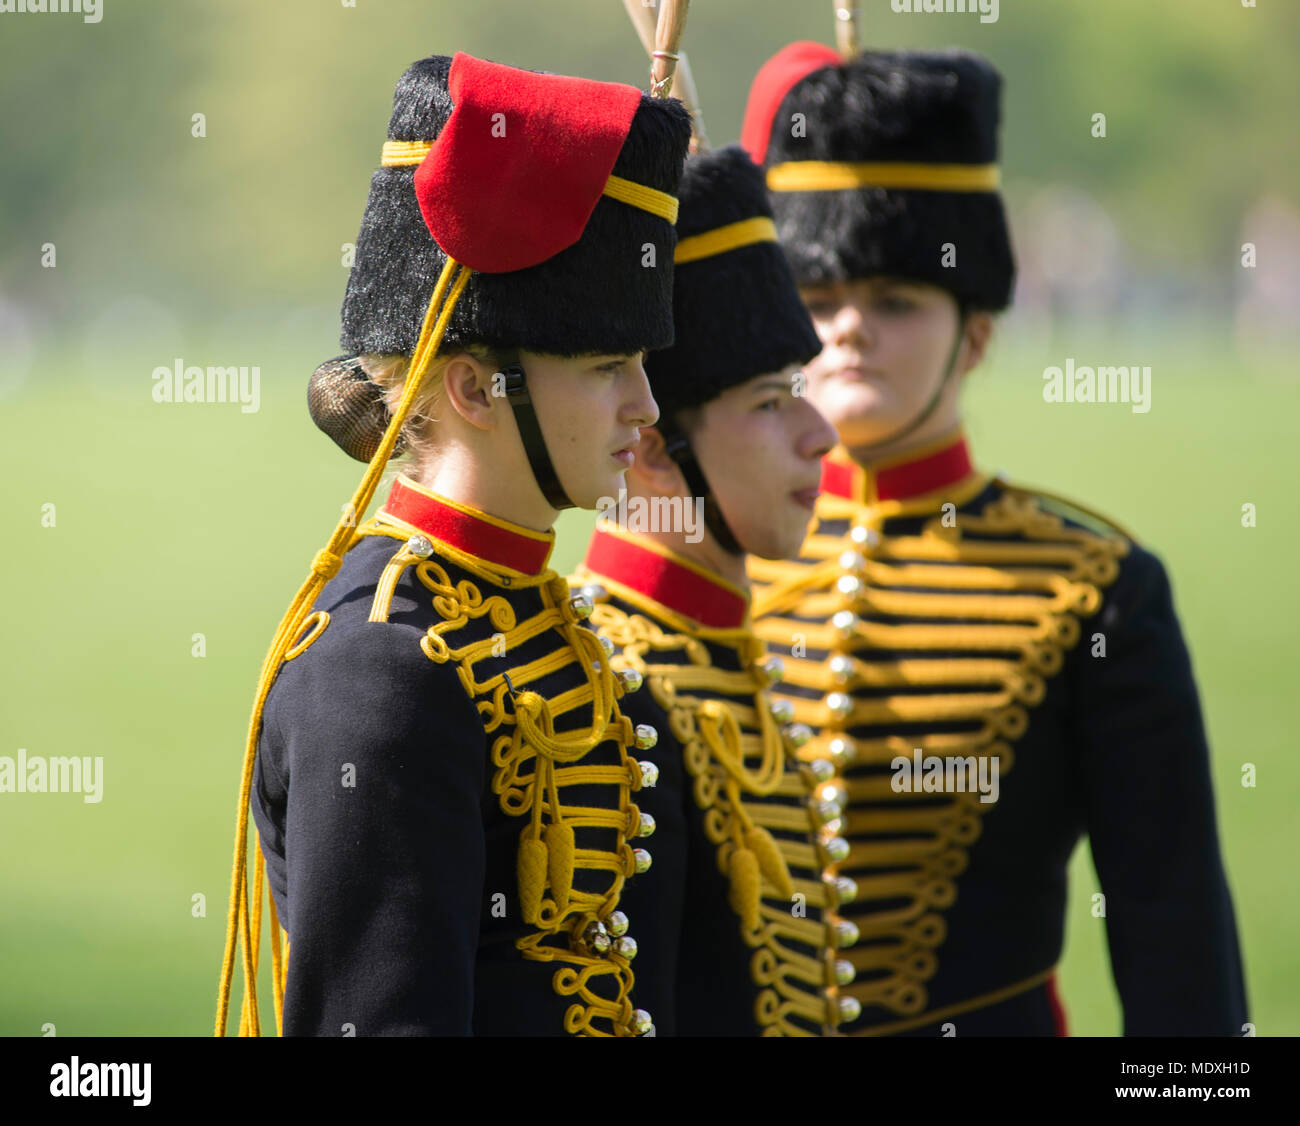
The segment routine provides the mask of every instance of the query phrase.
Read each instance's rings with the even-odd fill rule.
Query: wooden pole
[[[857,55],[861,49],[861,35],[862,13],[853,0],[833,0],[835,14],[837,47],[843,59],[848,59]]]
[[[676,96],[683,102],[692,118],[692,136],[690,148],[692,152],[708,151],[709,146],[697,92],[686,53],[678,50],[674,74],[669,85],[676,88]],[[663,60],[653,57],[657,48],[658,30],[661,18],[658,0],[623,0],[625,9],[643,45],[653,64],[667,61],[671,67],[671,60]],[[683,11],[677,32],[679,40],[686,15]],[[653,94],[656,74],[652,64],[651,78]]]

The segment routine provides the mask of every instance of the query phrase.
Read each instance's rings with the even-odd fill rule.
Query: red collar
[[[864,503],[888,500],[904,500],[943,489],[971,476],[973,467],[965,434],[959,429],[934,443],[894,458],[864,466],[853,461],[841,446],[823,458],[821,488],[824,493]]]
[[[673,612],[709,628],[737,628],[744,624],[749,608],[748,594],[652,541],[618,529],[602,529],[599,525],[588,547],[584,567],[596,581],[605,580],[623,587]]]
[[[470,506],[433,493],[402,474],[394,480],[388,499],[377,515],[387,515],[435,540],[490,563],[529,575],[538,575],[544,570],[554,545],[554,532],[538,532],[488,514]]]

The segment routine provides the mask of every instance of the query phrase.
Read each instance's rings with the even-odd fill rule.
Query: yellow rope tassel
[[[761,883],[758,859],[748,848],[737,848],[732,851],[729,861],[729,877],[730,881],[729,898],[730,905],[740,918],[746,931],[758,927]]]
[[[257,1009],[256,951],[258,931],[250,929],[247,869],[248,819],[254,766],[264,706],[287,649],[299,633],[321,587],[338,572],[344,554],[358,540],[350,514],[367,511],[432,358],[440,344],[453,311],[473,271],[448,257],[431,297],[400,403],[362,480],[326,546],[313,559],[311,570],[281,621],[261,669],[247,740],[239,797],[226,936],[214,1034],[225,1036],[237,936],[242,948],[245,989],[240,1035],[261,1035]],[[261,888],[258,880],[256,920],[260,929]],[[259,844],[256,873],[260,873],[262,860]]]
[[[751,824],[744,834],[744,843],[746,848],[755,855],[761,871],[774,886],[783,898],[792,898],[794,889],[787,865],[770,833],[763,827]]]
[[[567,911],[572,887],[575,859],[575,839],[572,827],[562,821],[556,770],[554,763],[548,760],[539,760],[539,768],[545,766],[553,821],[545,830],[545,838],[548,850],[548,872],[552,895],[555,900],[557,912],[562,915]]]
[[[517,858],[517,872],[523,922],[537,926],[540,916],[540,911],[548,867],[548,848],[541,839],[527,838],[521,842]]]
[[[575,853],[575,841],[572,826],[558,821],[547,826],[545,836],[548,858],[548,870],[551,893],[555,899],[557,912],[562,914],[567,910],[572,887]]]

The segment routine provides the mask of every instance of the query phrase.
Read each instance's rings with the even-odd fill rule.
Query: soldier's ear
[[[637,482],[638,491],[646,494],[667,496],[686,495],[685,481],[678,466],[668,455],[663,437],[657,428],[642,427],[639,442],[634,448],[634,463],[627,471],[628,480]]]
[[[494,367],[475,356],[467,352],[454,355],[448,360],[444,375],[444,388],[446,400],[457,413],[474,427],[484,430],[494,429],[498,422],[499,414],[494,409]]]
[[[992,337],[995,325],[993,315],[987,311],[976,310],[966,313],[964,328],[964,357],[958,373],[963,375],[979,366],[986,354]]]

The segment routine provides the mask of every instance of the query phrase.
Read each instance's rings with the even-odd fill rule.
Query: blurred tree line
[[[253,302],[294,306],[337,303],[343,294],[342,245],[354,239],[384,134],[394,81],[410,60],[459,49],[510,64],[644,84],[646,64],[619,0],[485,0],[456,4],[443,0],[226,0],[222,3],[103,0],[103,20],[90,25],[74,14],[2,14],[0,27],[0,299],[42,309],[42,321],[64,322],[112,293],[141,292],[195,317]],[[1153,273],[1229,275],[1238,260],[1243,218],[1262,196],[1297,202],[1300,179],[1295,58],[1300,39],[1300,3],[1264,0],[1252,9],[1235,0],[1002,0],[996,24],[970,14],[895,14],[887,0],[863,0],[866,42],[884,46],[962,45],[988,54],[1006,77],[1003,132],[1004,182],[1015,222],[1029,195],[1044,185],[1066,184],[1083,191],[1113,219],[1129,258]],[[763,59],[794,38],[834,41],[830,1],[695,0],[685,35],[714,144],[737,138],[747,87]],[[57,246],[57,271],[39,268],[44,243]],[[1107,138],[1092,136],[1094,113],[1107,116]],[[194,114],[204,114],[204,137],[195,137]]]

